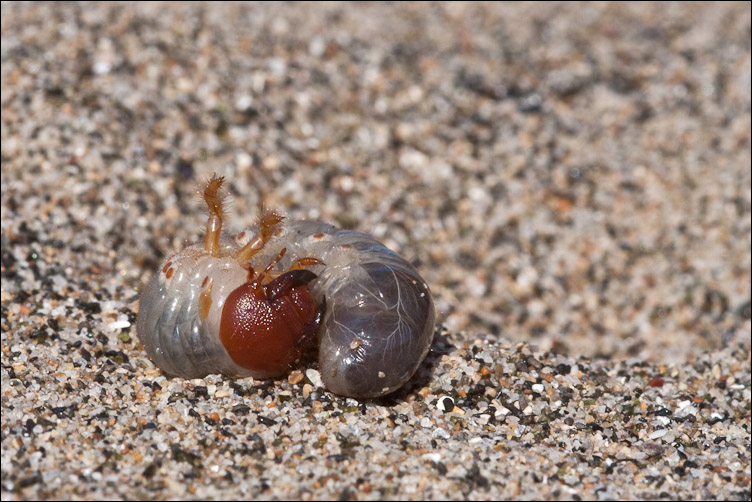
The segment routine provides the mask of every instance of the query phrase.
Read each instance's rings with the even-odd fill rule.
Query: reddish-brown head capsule
[[[323,306],[317,306],[310,293],[307,284],[318,276],[307,270],[294,270],[283,274],[263,287],[260,279],[247,282],[230,293],[223,308],[220,325],[220,340],[235,363],[258,374],[277,376],[285,374],[301,355],[304,348],[312,341],[321,320]]]

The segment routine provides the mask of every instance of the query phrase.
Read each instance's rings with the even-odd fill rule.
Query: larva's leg
[[[254,285],[254,289],[260,288],[263,280],[284,256],[288,248],[283,248],[277,256],[277,257],[270,262],[264,270],[255,277],[253,281]]]
[[[219,242],[222,225],[223,211],[222,199],[219,192],[225,178],[213,175],[203,193],[203,197],[209,211],[209,217],[207,221],[205,241],[205,250],[212,256],[217,257],[219,254]]]
[[[305,269],[305,267],[315,265],[326,265],[323,261],[313,257],[304,257],[296,260],[290,266],[287,271],[275,270],[269,270],[264,273],[264,277],[269,279],[267,286],[274,280],[288,272]],[[255,274],[251,273],[249,276],[248,282],[252,281]],[[250,267],[249,263],[248,267]]]
[[[319,259],[314,257],[301,257],[294,261],[289,268],[290,271],[295,270],[303,269],[306,267],[314,265],[325,265],[325,263]]]
[[[241,263],[245,262],[262,250],[266,243],[270,240],[273,235],[275,230],[284,218],[273,210],[265,210],[260,217],[258,225],[259,229],[256,235],[244,246],[238,252],[234,258]]]

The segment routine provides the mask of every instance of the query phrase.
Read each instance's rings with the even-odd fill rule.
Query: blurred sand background
[[[2,3],[2,497],[593,498],[607,494],[623,499],[667,490],[665,497],[749,498],[750,219],[750,3]],[[234,420],[238,406],[280,404],[300,410],[321,401],[285,382],[248,398],[219,376],[204,383],[167,379],[146,359],[133,328],[138,294],[164,256],[201,237],[206,214],[196,193],[213,173],[227,176],[231,212],[227,228],[231,235],[252,223],[262,202],[294,219],[315,219],[373,234],[420,269],[435,295],[439,323],[445,327],[421,379],[394,402],[372,404],[349,426],[374,433],[401,405],[406,435],[438,411],[435,408],[450,386],[456,404],[478,381],[462,379],[458,368],[487,367],[488,403],[505,380],[499,353],[487,348],[505,346],[516,358],[529,352],[552,365],[570,365],[583,356],[614,381],[615,369],[651,367],[646,376],[671,375],[671,368],[687,368],[693,377],[676,373],[675,403],[694,402],[682,384],[694,379],[719,392],[737,392],[722,405],[741,411],[723,438],[747,442],[736,462],[741,477],[716,481],[710,468],[660,487],[611,471],[607,477],[619,488],[600,492],[577,477],[562,483],[573,491],[550,491],[534,464],[528,468],[538,477],[512,489],[508,457],[469,461],[480,430],[517,442],[517,426],[504,433],[485,430],[488,422],[457,444],[438,446],[444,467],[433,456],[386,441],[386,466],[407,462],[421,480],[466,466],[463,487],[451,483],[434,494],[411,477],[366,475],[361,461],[374,455],[364,438],[351,457],[352,476],[366,476],[370,490],[346,477],[309,485],[300,467],[269,476],[258,473],[288,464],[268,458],[275,437],[291,437],[292,445],[331,431],[291,431],[277,423],[258,465],[269,464],[243,483],[213,484],[194,470],[193,479],[172,465],[195,465],[204,420],[178,431],[193,438],[177,453],[166,439],[133,438],[130,422],[175,440],[169,421],[191,419],[186,407],[167,422],[147,416],[196,388],[227,389],[224,405],[200,391],[192,402],[196,414],[219,423],[229,419],[237,427],[267,427],[265,422]],[[92,419],[110,410],[109,418],[126,427],[106,446],[110,426],[92,428]],[[86,396],[99,383],[119,404],[95,404],[105,394]],[[111,484],[101,481],[118,454]],[[666,463],[672,450],[687,452],[665,440]],[[573,432],[559,431],[569,450]],[[339,400],[334,408],[358,405]]]

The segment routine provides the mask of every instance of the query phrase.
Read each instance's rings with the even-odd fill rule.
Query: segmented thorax
[[[207,254],[202,245],[193,245],[170,257],[144,290],[141,300],[137,328],[142,343],[155,364],[167,373],[188,378],[197,378],[212,373],[220,373],[230,376],[253,376],[262,377],[236,365],[230,358],[218,337],[222,308],[229,293],[246,282],[248,273],[232,257],[236,249],[235,245],[224,241],[218,258]]]

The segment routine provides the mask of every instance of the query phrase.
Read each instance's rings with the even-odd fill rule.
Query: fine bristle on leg
[[[219,241],[222,227],[223,209],[222,197],[219,195],[219,191],[224,181],[224,177],[220,177],[213,175],[203,193],[203,197],[209,211],[209,217],[207,221],[205,241],[205,249],[210,255],[215,257],[219,255]]]

